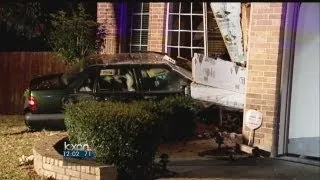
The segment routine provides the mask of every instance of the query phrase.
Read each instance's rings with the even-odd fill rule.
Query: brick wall
[[[284,26],[282,21],[285,9],[283,7],[283,3],[251,3],[250,22],[249,26],[248,63],[248,68],[246,94],[245,111],[249,109],[255,109],[263,113],[263,122],[261,127],[255,131],[255,135],[254,146],[258,146],[260,148],[270,152],[276,147],[277,137],[278,111],[280,87],[280,81],[282,49],[282,31]],[[243,132],[245,139],[248,139],[249,131],[248,127],[244,127]]]
[[[164,46],[165,42],[164,37],[165,37],[166,19],[166,3],[150,3],[150,7],[149,12],[150,12],[149,19],[149,25],[148,44],[148,49],[149,51],[153,51],[164,52]]]
[[[118,32],[116,23],[116,11],[115,7],[116,7],[114,3],[101,2],[97,2],[97,22],[104,26],[107,30],[107,34],[105,40],[104,46],[101,50],[102,55],[103,54],[111,54],[118,53],[119,49],[119,47],[117,39],[118,34],[116,33]]]
[[[52,178],[58,180],[92,180],[90,179],[99,180],[115,180],[117,176],[117,170],[115,166],[111,165],[107,165],[99,163],[89,160],[80,159],[76,159],[72,158],[67,160],[63,158],[63,156],[59,154],[54,147],[58,142],[65,138],[65,135],[61,134],[57,134],[55,135],[46,137],[44,140],[39,140],[35,145],[33,149],[34,161],[34,169],[37,174],[44,177],[48,178]]]
[[[119,14],[118,6],[114,3],[103,2],[99,2],[97,5],[97,22],[103,24],[107,30],[107,35],[105,39],[105,44],[101,51],[102,54],[111,54],[119,52],[119,34],[120,30],[117,29],[117,17],[121,15],[116,15]],[[148,38],[148,51],[155,51],[164,52],[164,38],[166,18],[166,3],[150,3],[149,29]]]

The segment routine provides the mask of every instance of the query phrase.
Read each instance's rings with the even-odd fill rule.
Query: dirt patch
[[[202,159],[205,157],[200,157],[198,154],[203,151],[208,151],[214,149],[218,147],[216,143],[212,140],[210,139],[194,139],[192,140],[186,140],[174,143],[161,144],[158,149],[156,156],[157,157],[164,153],[169,155],[169,159],[172,160],[187,160]]]
[[[223,124],[218,126],[215,119],[212,123],[208,123],[196,122],[197,127],[194,133],[194,137],[177,142],[171,143],[166,143],[160,145],[156,154],[156,158],[159,158],[163,154],[168,154],[170,161],[189,160],[206,159],[214,157],[228,157],[232,154],[234,156],[243,155],[239,150],[239,144],[242,144],[243,140],[243,136],[239,130],[240,126],[236,123],[233,122],[233,119],[240,119],[236,116],[235,118],[231,118],[227,119],[232,124],[236,124],[230,128],[224,128],[228,126]],[[209,115],[214,118],[217,118],[217,116],[213,116],[215,113],[215,111],[211,111]],[[219,149],[219,140],[221,143],[221,149]],[[229,115],[230,116],[234,114]],[[233,127],[239,127],[237,128]]]

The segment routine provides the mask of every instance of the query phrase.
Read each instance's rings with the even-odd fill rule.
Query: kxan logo
[[[64,143],[64,147],[63,156],[65,157],[69,157],[86,158],[93,158],[94,156],[94,152],[92,148],[87,144],[72,144],[65,142]]]
[[[67,142],[64,142],[64,150],[67,151],[90,151],[92,150],[90,146],[87,144],[67,144]]]

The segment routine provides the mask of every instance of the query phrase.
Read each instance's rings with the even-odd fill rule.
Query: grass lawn
[[[27,156],[32,155],[32,148],[35,142],[43,137],[51,135],[57,133],[63,133],[58,131],[48,131],[30,132],[25,125],[22,116],[0,116],[0,148],[2,151],[0,154],[0,180],[12,180],[45,179],[36,175],[36,174],[33,170],[33,166],[19,166],[19,158],[23,155]]]

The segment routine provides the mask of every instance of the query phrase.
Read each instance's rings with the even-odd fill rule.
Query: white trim
[[[166,31],[175,32],[189,32],[202,33],[204,32],[204,30],[200,31],[201,30],[175,30],[177,29],[174,30],[170,29],[169,31],[169,29]]]
[[[168,42],[168,32],[169,26],[168,28],[169,24],[169,10],[170,12],[169,8],[169,4],[171,3],[167,3],[166,14],[166,23],[165,38],[165,53],[168,53],[167,47],[168,48],[167,46]]]
[[[143,19],[142,16],[144,15],[140,15],[140,29],[142,29],[142,25],[143,21],[141,20]],[[140,37],[139,44],[142,44],[141,40],[142,32],[141,30],[139,33],[139,39]],[[144,3],[142,1],[141,6],[141,13],[143,13],[143,7]],[[141,51],[141,46],[139,46],[139,51]]]
[[[178,48],[191,49],[204,49],[204,47],[199,47],[198,45],[198,47],[196,46],[192,47],[188,46],[179,46],[167,45],[168,47],[173,48]]]
[[[148,31],[150,29],[130,29],[133,31]]]
[[[196,14],[191,12],[191,13],[174,13],[169,13],[169,15],[179,15],[186,16],[190,16],[190,14],[192,13],[192,15],[197,16],[203,16],[203,14],[197,14],[196,12]],[[180,2],[179,2],[180,4],[182,3]],[[178,2],[177,1],[177,3],[178,3]]]
[[[191,1],[190,5],[191,3],[190,8],[190,26],[191,32],[190,41],[191,47],[192,47],[193,47],[193,20],[192,21],[193,17],[193,13],[192,12],[193,8],[193,4]],[[191,57],[193,57],[193,49],[194,48],[191,48],[190,52],[191,53]]]
[[[203,25],[204,35],[203,33],[204,41],[204,55],[207,56],[208,56],[208,37],[207,22],[207,3],[203,3]],[[194,55],[190,56],[193,57],[193,56]]]
[[[181,1],[179,4],[179,21],[178,25],[179,23],[178,28],[179,32],[181,29],[181,23],[180,25],[181,19],[181,13],[180,15],[181,9]],[[178,34],[178,46],[180,47],[180,31]],[[181,56],[180,53],[180,49],[179,47],[178,49],[178,55],[176,56],[180,57]]]

